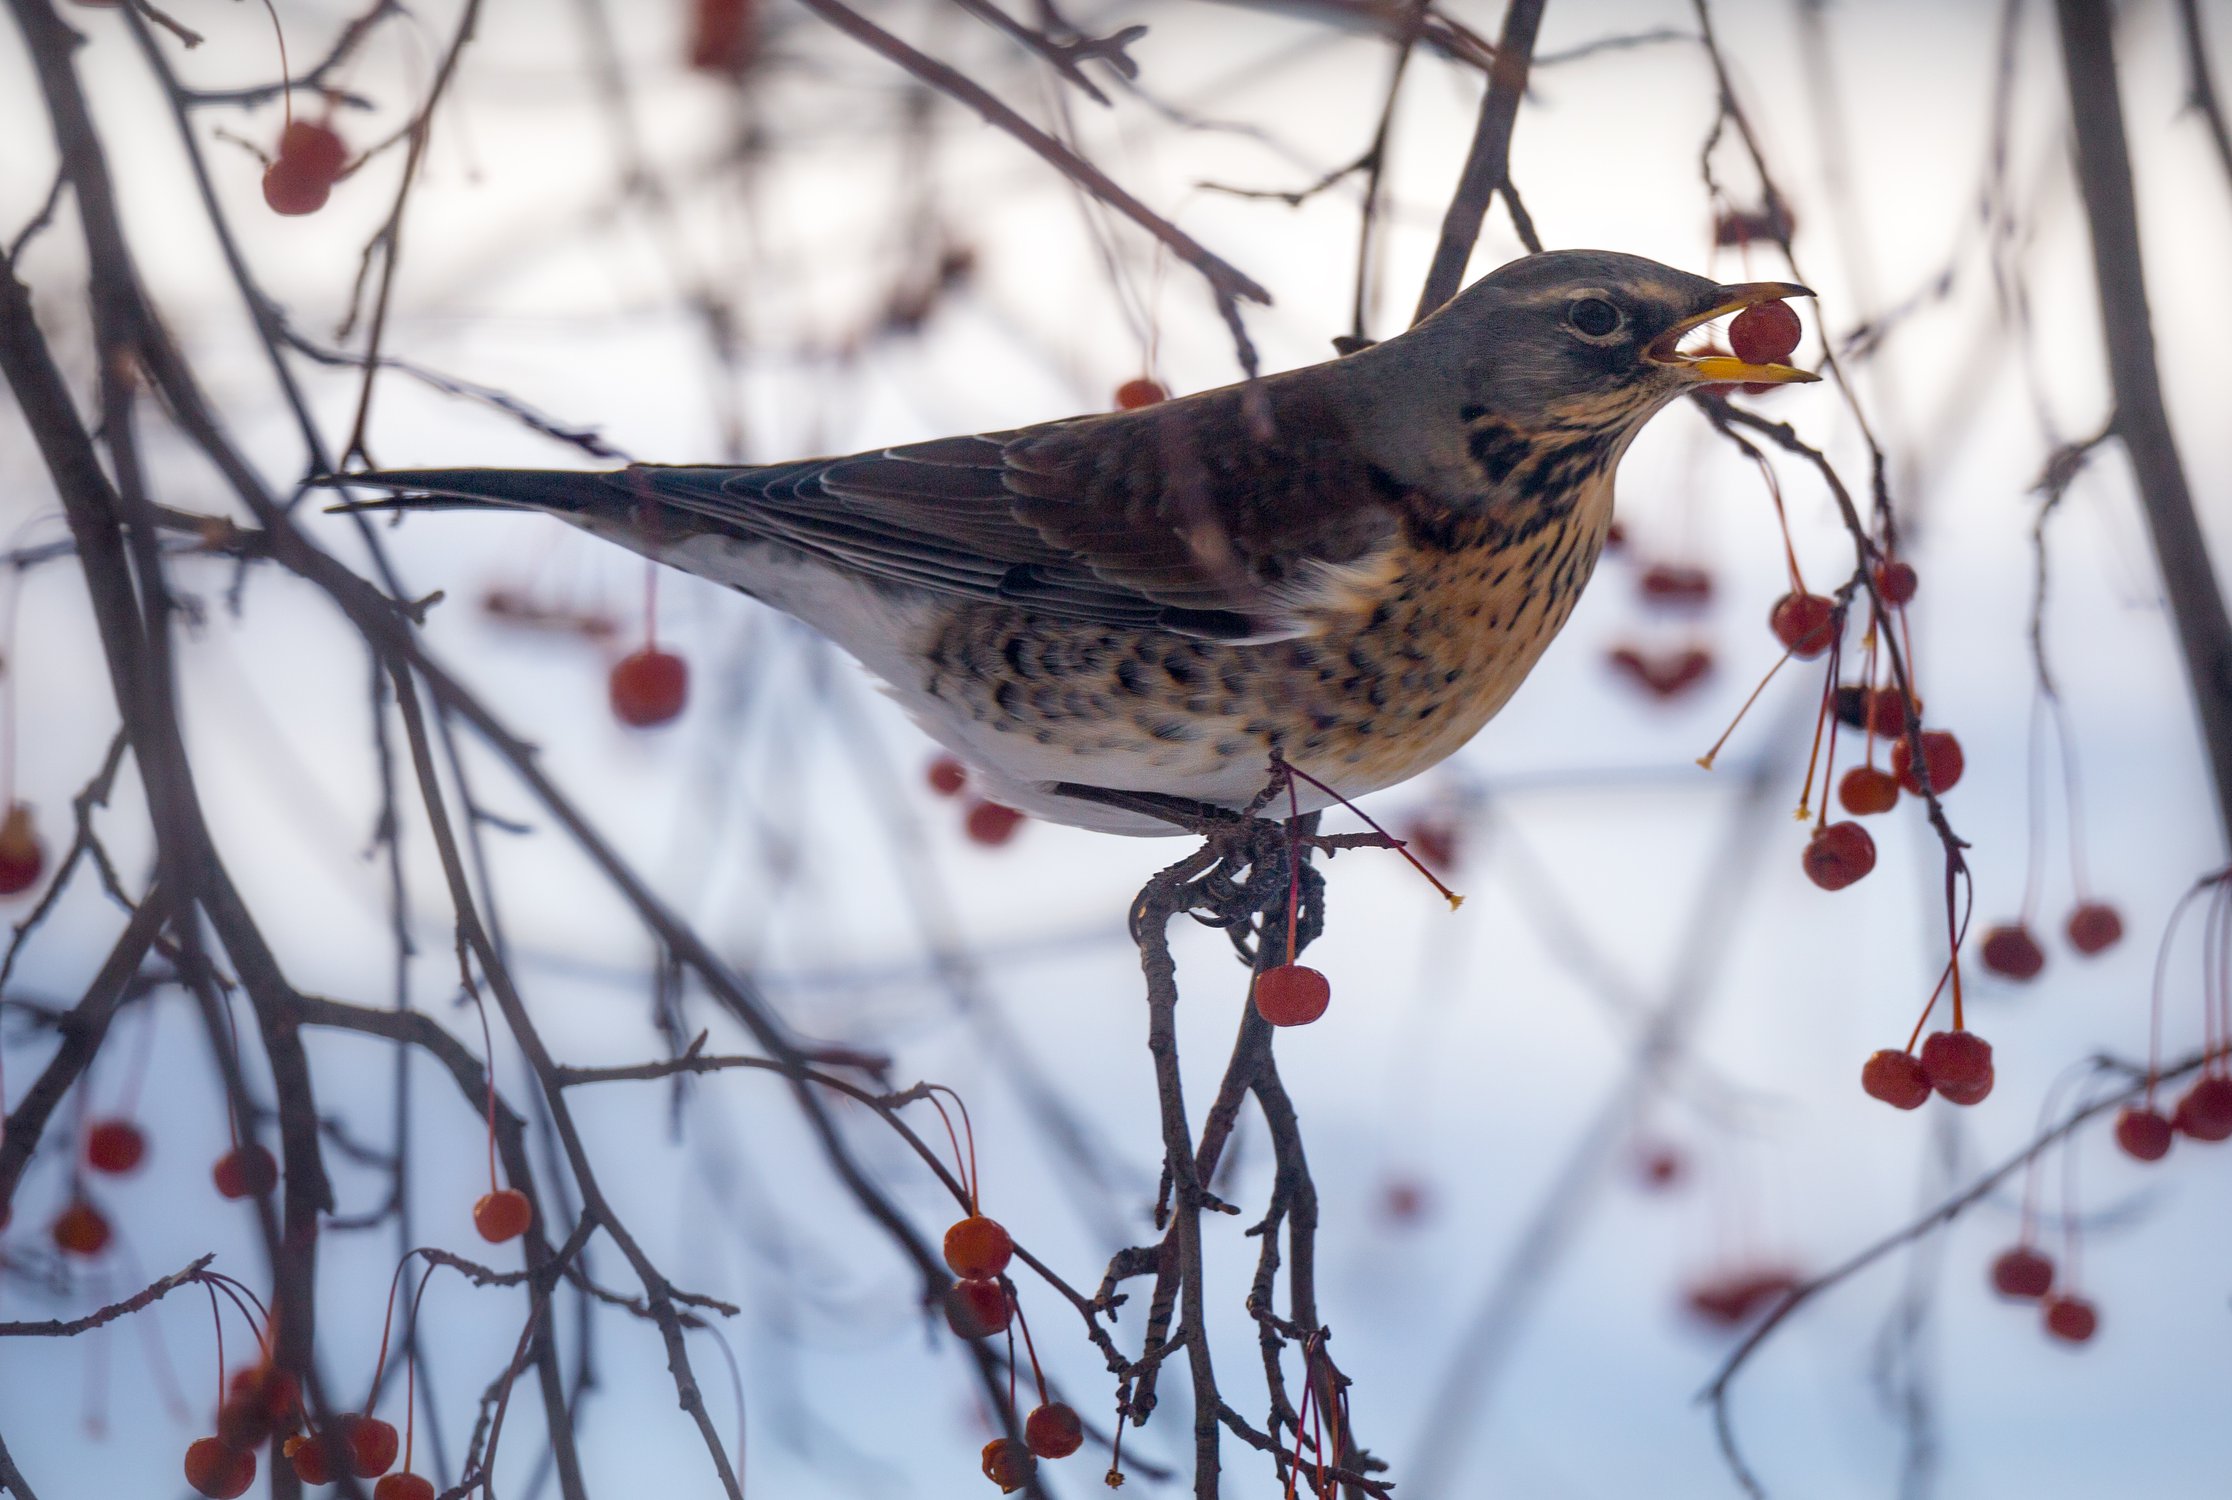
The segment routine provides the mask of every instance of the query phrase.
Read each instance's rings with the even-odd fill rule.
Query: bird
[[[1711,384],[1810,382],[1803,369],[1678,348],[1686,335],[1744,307],[1813,293],[1791,282],[1720,283],[1627,253],[1561,249],[1522,256],[1485,275],[1405,332],[1331,360],[1141,407],[837,457],[752,466],[646,465],[590,472],[462,468],[345,473],[326,482],[389,493],[342,509],[492,508],[537,511],[792,614],[859,660],[927,733],[962,759],[982,796],[1038,818],[1116,834],[1178,834],[1196,826],[1187,815],[1248,809],[1283,760],[1298,810],[1310,811],[1401,783],[1452,755],[1505,705],[1570,615],[1598,560],[1612,516],[1614,470],[1643,424],[1678,397]]]

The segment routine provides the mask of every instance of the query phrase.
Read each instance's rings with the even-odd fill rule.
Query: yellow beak
[[[1683,355],[1676,347],[1683,336],[1707,323],[1758,304],[1798,296],[1813,297],[1811,290],[1796,283],[1754,282],[1721,286],[1716,304],[1676,324],[1651,343],[1645,354],[1654,361],[1679,368],[1688,377],[1701,383],[1781,384],[1815,382],[1820,376],[1782,363],[1752,364],[1726,354]]]

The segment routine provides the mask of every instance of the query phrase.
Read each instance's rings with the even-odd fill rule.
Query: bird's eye
[[[1584,335],[1593,338],[1601,338],[1614,332],[1623,322],[1622,314],[1614,304],[1602,297],[1584,297],[1574,302],[1569,309],[1568,318],[1570,325]]]

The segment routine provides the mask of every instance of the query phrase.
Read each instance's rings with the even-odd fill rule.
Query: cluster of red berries
[[[2002,1253],[1991,1265],[1991,1281],[1997,1293],[2010,1300],[2040,1302],[2044,1326],[2049,1335],[2064,1342],[2081,1344],[2090,1340],[2098,1329],[2098,1307],[2076,1291],[2054,1292],[2056,1269],[2051,1259],[2025,1241]]]
[[[2037,977],[2045,967],[2047,954],[2025,919],[1994,925],[1985,932],[1980,944],[1980,957],[1985,968],[1996,975],[2017,982],[2027,982]],[[2087,899],[2076,906],[2065,923],[2065,934],[2072,948],[2084,956],[2095,956],[2118,942],[2124,936],[2121,915],[2112,904]]]
[[[330,123],[291,119],[283,128],[277,155],[268,162],[262,180],[262,193],[270,209],[282,216],[301,216],[315,213],[326,204],[332,188],[347,168],[348,148]]]
[[[2204,1070],[2166,1117],[2155,1107],[2151,1082],[2147,1099],[2120,1112],[2115,1127],[2116,1140],[2125,1153],[2140,1161],[2155,1162],[2167,1155],[2177,1134],[2199,1143],[2219,1143],[2232,1138],[2232,1074]]]
[[[1959,1106],[1980,1103],[1992,1090],[1995,1077],[1990,1044],[1957,1023],[1954,1030],[1933,1032],[1922,1043],[1918,1057],[1913,1050],[1880,1050],[1870,1056],[1862,1068],[1862,1087],[1869,1095],[1904,1111],[1920,1107],[1934,1092]]]
[[[976,797],[967,797],[963,821],[964,832],[970,841],[986,848],[998,848],[1010,842],[1026,820],[1026,815],[1003,804]],[[931,762],[926,773],[926,783],[937,796],[948,798],[965,797],[969,775],[961,760],[949,754],[941,754]]]
[[[1608,648],[1605,660],[1615,673],[1652,698],[1662,701],[1678,698],[1705,681],[1715,668],[1714,655],[1702,644],[1695,641],[1655,647],[1623,644]],[[1711,572],[1699,566],[1661,561],[1644,567],[1636,577],[1637,592],[1647,605],[1679,614],[1699,611],[1711,603],[1715,583]],[[1615,550],[1611,531],[1607,531],[1607,550]]]
[[[1694,1317],[1716,1328],[1732,1329],[1746,1326],[1773,1308],[1802,1284],[1799,1275],[1784,1267],[1756,1267],[1726,1271],[1706,1277],[1692,1284],[1685,1294],[1685,1306]]]

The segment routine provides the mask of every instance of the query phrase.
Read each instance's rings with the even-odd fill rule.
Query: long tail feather
[[[328,488],[371,488],[392,491],[387,499],[336,504],[335,511],[373,511],[496,508],[522,509],[568,514],[610,504],[614,494],[611,472],[483,469],[431,469],[342,474],[322,481]]]

